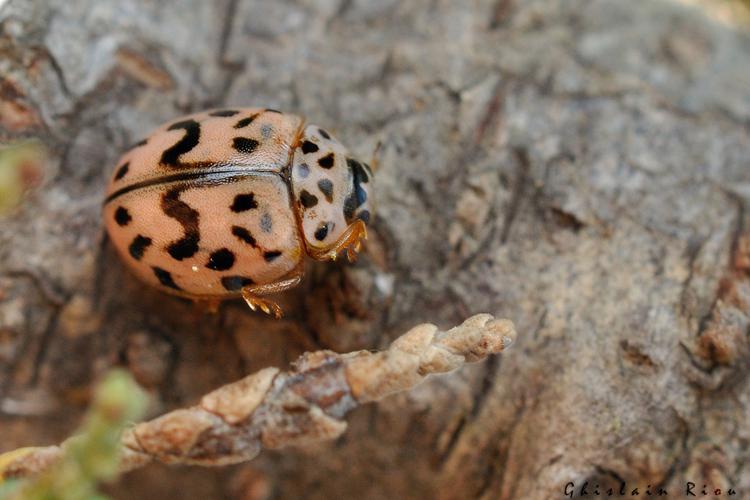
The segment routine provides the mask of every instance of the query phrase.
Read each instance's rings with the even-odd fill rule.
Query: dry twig
[[[275,368],[267,368],[236,382],[222,387],[204,396],[198,405],[173,411],[153,420],[136,425],[123,433],[120,469],[126,471],[141,467],[154,460],[169,464],[225,465],[250,460],[264,448],[278,448],[336,438],[346,430],[345,415],[359,404],[378,400],[390,394],[412,388],[430,374],[452,371],[465,363],[478,361],[507,347],[515,337],[513,325],[509,320],[497,320],[488,314],[480,314],[445,332],[430,324],[419,325],[395,340],[387,350],[380,352],[359,351],[346,354],[323,351],[303,354],[294,364],[290,372],[281,372]],[[58,446],[32,448],[16,457],[1,470],[4,477],[21,477],[42,471],[61,458],[69,440]]]

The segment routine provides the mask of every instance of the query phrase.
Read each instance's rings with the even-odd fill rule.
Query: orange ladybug
[[[325,130],[313,125],[306,125],[301,117],[266,108],[238,108],[207,111],[186,116],[164,125],[126,152],[121,158],[108,185],[103,213],[108,234],[122,259],[140,279],[167,292],[192,299],[213,301],[241,296],[253,310],[259,309],[280,318],[282,309],[266,296],[297,286],[303,275],[305,253],[316,260],[333,260],[344,250],[353,261],[367,235],[366,228],[373,214],[372,171],[368,165],[351,157],[347,149]]]

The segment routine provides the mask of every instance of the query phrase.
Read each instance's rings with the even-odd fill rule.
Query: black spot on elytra
[[[239,152],[248,153],[253,153],[260,143],[257,140],[249,138],[241,137],[237,137],[233,139],[233,148]]]
[[[169,244],[166,248],[171,257],[177,260],[182,260],[193,256],[198,250],[198,244],[200,240],[200,235],[198,227],[199,217],[199,213],[184,202],[179,199],[182,188],[173,188],[163,194],[161,202],[161,207],[166,215],[176,220],[182,225],[184,232],[184,237]]]
[[[243,227],[239,226],[232,226],[231,231],[233,235],[242,241],[254,247],[257,247],[257,243],[255,238],[252,235],[249,230]]]
[[[273,250],[275,251],[268,251],[264,252],[263,256],[266,261],[268,262],[272,262],[282,254],[282,252],[277,250]]]
[[[174,242],[167,247],[167,250],[171,257],[180,261],[186,258],[192,257],[198,250],[199,236],[190,234],[192,235],[187,235],[183,238]]]
[[[327,222],[322,222],[316,230],[314,234],[315,239],[319,241],[320,241],[324,240],[327,236],[329,231],[329,223]]]
[[[283,114],[282,112],[275,109],[269,108],[268,108],[264,110],[266,111],[264,112],[271,113]]]
[[[253,209],[257,209],[258,205],[254,198],[254,193],[247,193],[243,194],[239,194],[235,196],[233,203],[230,208],[233,212],[237,213]]]
[[[362,210],[357,216],[358,219],[362,220],[365,224],[369,224],[370,219],[371,217],[371,213],[367,210]]]
[[[329,169],[333,167],[335,159],[334,153],[330,153],[325,156],[321,157],[318,161],[318,163],[322,168]]]
[[[321,136],[330,141],[331,137],[328,132],[321,128],[319,128],[318,131]]]
[[[310,141],[307,140],[302,143],[301,149],[304,154],[308,154],[313,153],[318,151],[319,149],[318,145]]]
[[[221,278],[221,282],[223,287],[228,291],[232,291],[232,292],[241,290],[244,287],[253,285],[254,281],[250,278],[239,276],[226,276]]]
[[[318,181],[318,187],[325,197],[328,202],[331,203],[333,202],[333,183],[328,179],[322,179]]]
[[[180,156],[192,150],[200,142],[200,124],[194,120],[190,119],[172,124],[167,130],[171,131],[173,130],[184,129],[186,133],[180,141],[165,150],[162,154],[161,163],[167,165],[174,167],[179,166],[179,160]]]
[[[126,163],[119,167],[116,172],[114,178],[114,180],[119,180],[123,178],[128,172],[129,168],[129,162],[126,162]]]
[[[136,260],[141,260],[143,256],[145,251],[152,243],[152,239],[139,234],[134,238],[129,246],[129,252],[132,257]]]
[[[129,213],[128,210],[121,206],[116,209],[114,216],[116,223],[120,226],[126,226],[130,221],[131,223],[132,218]]]
[[[303,189],[300,193],[300,202],[304,208],[310,208],[315,206],[318,202],[318,198],[314,195]]]
[[[258,115],[259,114],[254,114],[250,116],[242,119],[237,122],[234,127],[236,129],[244,128],[252,123]]]
[[[351,223],[356,209],[363,205],[367,199],[367,194],[361,184],[369,181],[368,176],[361,164],[357,161],[352,159],[347,159],[347,164],[352,174],[352,192],[345,198],[344,203],[343,212],[347,223]],[[366,224],[368,220],[362,219]]]
[[[210,254],[209,259],[205,267],[217,271],[224,271],[230,269],[234,264],[235,260],[235,256],[228,248],[223,248]]]
[[[159,281],[162,285],[177,290],[181,290],[181,288],[175,283],[171,274],[167,271],[159,267],[154,266],[152,269],[155,275]]]
[[[270,214],[266,212],[262,216],[260,220],[260,226],[262,231],[268,233],[272,231],[273,226],[272,219]]]
[[[230,117],[235,115],[239,113],[239,111],[235,110],[220,110],[209,113],[209,116],[216,117]]]

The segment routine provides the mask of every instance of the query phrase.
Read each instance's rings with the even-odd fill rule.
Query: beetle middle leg
[[[195,299],[194,302],[197,310],[203,313],[208,314],[218,314],[221,302],[221,299],[215,298],[201,298],[199,299]]]
[[[278,319],[282,317],[283,312],[280,306],[275,302],[263,296],[284,291],[294,287],[300,283],[303,274],[300,268],[297,274],[289,278],[276,282],[267,284],[246,286],[241,291],[242,297],[248,305],[255,312],[258,308],[265,313],[273,316]]]

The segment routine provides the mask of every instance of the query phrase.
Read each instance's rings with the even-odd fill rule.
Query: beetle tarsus
[[[266,314],[273,316],[277,319],[279,319],[283,316],[283,312],[280,306],[271,300],[265,299],[243,291],[243,298],[248,305],[253,311],[257,311],[259,309]]]

